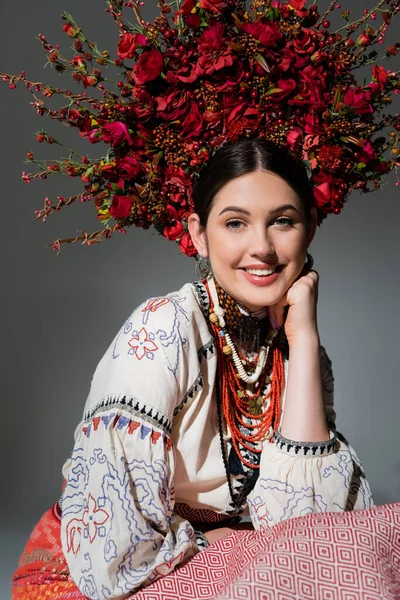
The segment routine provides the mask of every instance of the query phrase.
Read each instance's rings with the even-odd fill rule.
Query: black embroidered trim
[[[215,354],[215,349],[214,340],[212,339],[202,347],[198,350],[198,359],[200,364],[202,363]]]
[[[336,434],[331,431],[331,439],[327,441],[317,442],[298,442],[284,438],[277,430],[274,435],[276,444],[280,450],[283,450],[292,455],[317,456],[325,455],[333,453],[335,449],[337,440]]]
[[[189,399],[192,399],[194,395],[198,390],[203,388],[203,377],[202,373],[199,373],[194,382],[185,395],[183,399],[180,403],[175,409],[173,415],[176,416],[182,409]]]
[[[202,531],[198,530],[194,530],[195,534],[196,543],[199,550],[201,551],[205,549],[209,546],[209,543],[207,539],[205,534]]]
[[[105,412],[112,408],[121,409],[136,416],[142,420],[162,429],[167,434],[171,433],[172,424],[170,419],[160,411],[143,403],[143,402],[132,396],[122,395],[124,396],[117,395],[119,396],[107,396],[92,409],[88,411],[84,414],[84,421],[89,421],[95,416],[100,413]]]
[[[207,319],[208,315],[209,305],[209,299],[207,291],[202,281],[191,282],[195,289],[200,307],[206,319]]]

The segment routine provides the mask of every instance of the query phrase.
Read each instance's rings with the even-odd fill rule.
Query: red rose
[[[179,242],[180,249],[181,249],[183,253],[190,257],[193,257],[197,255],[197,251],[192,241],[189,233],[185,233],[181,240]]]
[[[262,46],[267,47],[272,47],[282,38],[282,34],[278,26],[275,22],[271,21],[265,22],[265,23],[260,21],[253,23],[245,23],[243,26],[243,30],[247,33],[251,35],[255,38],[260,42]]]
[[[118,161],[117,162],[117,169],[119,173],[123,178],[124,180],[128,181],[137,177],[141,170],[141,166],[139,162],[133,157],[128,156]]]
[[[210,75],[216,71],[226,67],[232,66],[233,62],[233,57],[230,49],[226,44],[224,37],[225,27],[222,23],[218,23],[213,26],[207,28],[202,36],[198,40],[198,46],[199,58],[195,70],[198,75]]]
[[[314,197],[317,208],[323,208],[331,203],[332,193],[332,189],[329,181],[325,181],[319,185],[314,187],[313,191],[314,193]]]
[[[101,176],[104,177],[110,181],[114,181],[118,178],[117,174],[115,170],[115,166],[116,165],[108,163],[110,164],[105,164],[101,169]]]
[[[126,124],[120,121],[116,121],[111,123],[106,124],[103,128],[103,139],[105,143],[110,143],[114,147],[123,144],[126,140],[130,146],[134,143],[130,135]]]
[[[359,114],[366,114],[373,113],[373,108],[369,102],[371,98],[371,93],[365,91],[359,88],[348,90],[344,95],[343,100],[344,104],[348,105],[353,111]]]
[[[141,122],[148,120],[153,114],[155,109],[155,102],[153,96],[143,89],[135,87],[134,90],[134,98],[138,101],[134,103],[134,106],[136,115]]]
[[[203,118],[198,109],[196,104],[192,103],[188,114],[182,124],[182,132],[185,137],[193,137],[197,136],[201,133],[203,125]]]
[[[296,82],[292,79],[280,79],[277,83],[276,88],[268,91],[268,95],[276,102],[280,102],[284,99],[288,97],[296,88]]]
[[[140,34],[136,34],[124,33],[118,44],[117,48],[117,52],[120,59],[124,60],[128,58],[131,59],[133,58],[137,47],[144,47],[147,43],[147,39],[144,35]]]
[[[112,200],[112,204],[109,210],[111,215],[115,219],[119,219],[129,217],[131,212],[132,205],[133,203],[131,197],[125,196],[115,195]]]
[[[160,117],[167,120],[174,120],[178,118],[184,114],[187,109],[188,99],[188,95],[186,91],[180,90],[175,90],[167,96],[162,97],[158,97],[155,99],[157,104],[158,112]]]
[[[209,10],[215,12],[220,12],[226,8],[228,4],[229,3],[225,0],[200,0],[200,8],[202,9]]]
[[[174,241],[182,237],[184,233],[184,228],[182,222],[176,218],[172,218],[170,222],[164,228],[163,233],[166,238],[170,240]],[[176,212],[172,207],[168,207],[171,215],[173,211],[175,214]]]
[[[133,78],[138,85],[142,85],[159,77],[162,71],[164,65],[164,61],[161,53],[153,48],[149,51],[146,51],[141,54],[133,70]]]
[[[296,106],[303,106],[308,104],[311,109],[319,105],[323,102],[323,93],[325,89],[325,81],[322,74],[322,68],[320,67],[316,68],[309,64],[299,75],[299,84],[296,96],[288,100],[288,104]]]
[[[316,41],[312,38],[312,30],[303,28],[300,33],[293,41],[290,45],[290,47],[293,52],[294,56],[294,62],[297,68],[303,68],[307,64],[309,60],[311,55],[317,50],[317,45]]]

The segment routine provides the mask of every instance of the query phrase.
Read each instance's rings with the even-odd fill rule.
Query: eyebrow
[[[219,216],[226,212],[237,212],[243,214],[247,216],[250,216],[250,212],[240,207],[234,206],[226,206],[219,214]],[[283,204],[285,205],[281,205],[274,209],[270,211],[271,214],[275,214],[279,212],[281,212],[285,210],[292,210],[298,213],[298,209],[294,206],[290,204]]]

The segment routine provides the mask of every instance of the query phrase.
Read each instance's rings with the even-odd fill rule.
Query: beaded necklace
[[[280,349],[274,341],[277,331],[271,331],[267,338],[265,346],[261,346],[254,372],[250,375],[246,370],[247,363],[241,359],[233,343],[226,326],[225,315],[227,311],[219,302],[219,296],[214,279],[210,278],[202,282],[206,288],[210,299],[209,318],[212,330],[216,340],[218,365],[219,369],[219,387],[222,412],[232,437],[232,444],[237,456],[243,464],[252,469],[256,469],[260,466],[253,464],[242,455],[241,449],[258,454],[262,451],[259,442],[270,439],[279,423],[281,412],[281,397],[284,385],[284,371],[282,354]],[[225,467],[229,475],[225,452],[223,452]],[[271,383],[269,392],[264,395],[265,387]],[[245,384],[252,384],[253,390],[249,390]],[[220,423],[220,436],[223,436],[222,423]]]

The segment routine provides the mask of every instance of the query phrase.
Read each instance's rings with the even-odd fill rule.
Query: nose
[[[267,229],[264,227],[252,232],[251,245],[249,252],[251,256],[256,256],[262,258],[270,255],[275,254],[275,249]]]

